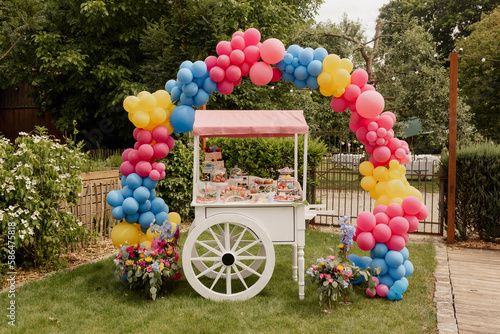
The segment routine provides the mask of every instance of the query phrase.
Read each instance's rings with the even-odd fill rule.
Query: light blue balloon
[[[381,284],[383,284],[387,286],[387,287],[391,287],[393,285],[394,281],[390,276],[389,274],[384,274],[386,275],[379,275],[378,277],[380,285]]]
[[[148,188],[144,186],[140,186],[134,190],[133,197],[134,198],[140,203],[142,203],[149,199],[150,191]]]
[[[158,184],[158,180],[153,180],[148,176],[143,178],[143,183],[142,181],[143,186],[144,186],[150,190],[153,189],[155,189]]]
[[[192,71],[188,68],[181,68],[177,73],[177,81],[181,83],[182,84],[186,84],[192,81],[193,79],[193,75]]]
[[[171,79],[167,81],[165,85],[165,89],[170,95],[172,90],[172,89],[177,86],[176,81],[173,79]]]
[[[328,54],[328,51],[325,49],[321,47],[318,47],[320,48],[316,48],[313,52],[314,58],[314,60],[319,60],[321,63]]]
[[[295,78],[299,80],[305,81],[309,75],[309,74],[306,67],[302,65],[299,65],[299,66],[295,68],[294,73]]]
[[[392,279],[393,278],[395,280],[399,280],[405,276],[406,271],[404,266],[402,265],[398,267],[390,267],[388,272]]]
[[[139,207],[138,212],[142,213],[145,212],[150,211],[151,207],[151,202],[149,199],[142,203],[140,203]]]
[[[192,97],[195,96],[198,91],[198,86],[195,82],[191,82],[189,83],[184,85],[182,89],[184,94],[188,97]],[[182,93],[181,95],[181,103],[182,101]]]
[[[282,73],[282,79],[287,82],[293,82],[295,78],[294,75],[289,73],[285,71],[285,72]]]
[[[126,185],[126,177],[124,174],[121,179],[121,183],[122,187],[125,187]]]
[[[294,86],[298,89],[304,89],[306,86],[306,81],[304,80],[294,79]]]
[[[173,87],[170,94],[171,94],[171,98],[172,102],[177,101],[180,99],[180,95],[182,94],[182,91],[179,86],[177,86],[177,85]]]
[[[401,281],[405,284],[406,288],[407,289],[409,285],[409,283],[406,277],[402,277],[404,278],[401,278]]]
[[[112,209],[112,217],[117,220],[121,221],[122,220],[126,217],[126,214],[123,209],[122,206],[117,206]]]
[[[287,65],[292,63],[294,57],[291,53],[287,52],[286,52],[282,61],[283,61],[284,64]]]
[[[194,63],[191,68],[192,73],[195,78],[200,78],[204,77],[207,72],[207,67],[205,62],[200,60],[195,62]]]
[[[179,133],[184,133],[192,131],[194,122],[195,113],[194,109],[190,107],[185,105],[181,105],[173,110],[170,116],[170,122],[173,128]]]
[[[391,289],[387,292],[387,296],[386,296],[389,300],[393,301],[391,300],[395,300],[396,296],[396,294],[393,289]]]
[[[205,80],[206,80],[206,77],[204,76],[199,78],[194,78],[196,79],[192,82],[195,82],[199,88],[202,88]]]
[[[139,217],[139,223],[141,226],[141,228],[148,228],[153,222],[155,218],[155,215],[150,211],[142,213],[141,213]]]
[[[168,221],[168,214],[166,212],[162,211],[156,214],[155,215],[155,224],[162,226],[165,221]]]
[[[385,258],[387,264],[392,267],[398,267],[403,264],[404,261],[403,256],[400,252],[391,250],[386,253]]]
[[[151,211],[155,214],[164,211],[165,203],[163,199],[159,197],[155,198],[151,201]]]
[[[203,85],[203,89],[209,94],[211,95],[217,88],[217,83],[212,80],[210,79],[212,78],[206,78]]]
[[[179,68],[181,69],[185,68],[191,70],[193,65],[193,63],[189,60],[184,60],[186,61],[182,62]]]
[[[298,58],[293,57],[295,58],[292,60],[292,66],[297,67],[300,65]]]
[[[400,252],[402,255],[405,262],[409,257],[409,250],[405,247],[401,250],[400,251]]]
[[[298,57],[300,64],[306,66],[312,61],[314,57],[313,52],[311,48],[307,48],[303,49],[299,52]]]
[[[403,299],[403,295],[396,292],[395,295],[395,299],[398,300],[402,300]]]
[[[287,64],[283,61],[285,60],[282,60],[276,64],[276,67],[282,72],[283,72]]]
[[[151,189],[150,192],[149,200],[151,201],[156,197],[156,193],[155,189]]]
[[[414,265],[409,260],[405,260],[407,261],[404,261],[403,266],[404,266],[406,271],[405,273],[405,277],[409,277],[414,271]]]
[[[168,215],[169,211],[169,207],[165,202],[165,205],[163,211],[167,213]]]
[[[298,57],[299,53],[302,49],[303,48],[295,44],[292,45],[287,48],[287,52],[293,55],[293,57]]]
[[[401,280],[396,280],[391,288],[392,289],[397,293],[402,294],[406,291],[407,287],[405,283]]]
[[[306,85],[312,89],[318,89],[319,87],[319,85],[317,81],[317,77],[315,76],[309,76],[306,80]]]
[[[128,175],[126,181],[127,186],[133,189],[135,189],[142,185],[142,177],[135,173],[132,173]]]
[[[133,214],[137,212],[139,208],[139,204],[137,200],[132,197],[129,197],[125,199],[122,204],[123,209],[126,214],[129,215]]]
[[[362,258],[363,262],[364,260],[365,266],[366,267],[370,266],[372,260],[371,258],[367,256],[363,256]]]
[[[323,70],[323,66],[321,61],[317,60],[312,60],[307,66],[307,70],[310,75],[314,76],[318,76]]]
[[[110,206],[115,207],[120,206],[123,202],[124,201],[124,197],[120,191],[116,190],[112,190],[107,194],[106,199],[107,202]]]
[[[372,269],[373,270],[379,267],[381,268],[381,273],[380,271],[379,275],[384,275],[388,272],[389,268],[384,258],[373,258],[370,264],[370,266]]]
[[[295,67],[294,66],[290,64],[291,65],[286,65],[285,68],[285,72],[283,73],[293,74],[295,70]]]
[[[194,97],[194,106],[199,107],[200,107],[206,104],[209,100],[210,96],[204,89],[200,88],[197,93]]]
[[[134,189],[133,189],[128,186],[124,186],[120,191],[122,194],[124,198],[132,197]]]
[[[180,103],[179,106],[182,105],[190,107],[194,105],[194,99],[192,97],[185,95],[187,94],[181,93],[180,99]],[[188,130],[187,132],[189,132]]]
[[[127,214],[125,218],[126,222],[130,223],[131,224],[137,223],[139,218],[139,213],[137,212],[132,214]]]
[[[377,242],[372,250],[370,250],[370,256],[373,258],[385,258],[386,253],[388,252],[388,248],[386,244],[378,242],[378,244]]]

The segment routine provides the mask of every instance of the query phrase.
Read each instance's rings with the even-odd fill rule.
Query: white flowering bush
[[[33,136],[23,133],[16,139],[14,145],[4,138],[0,138],[0,259],[3,264],[14,255],[17,266],[23,265],[48,266],[57,263],[61,250],[68,244],[80,241],[86,236],[86,229],[75,217],[61,208],[65,202],[69,205],[74,204],[78,201],[78,194],[82,189],[81,166],[84,160],[84,156],[77,147],[73,149],[61,144],[55,139],[48,136],[44,128],[37,128]]]

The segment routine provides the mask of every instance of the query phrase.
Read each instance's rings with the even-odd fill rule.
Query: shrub
[[[500,145],[488,144],[484,144],[464,147],[457,150],[456,176],[456,196],[455,231],[459,239],[465,240],[472,236],[477,236],[484,240],[493,240],[500,237]],[[443,153],[442,162],[442,170],[448,171],[448,155]],[[447,190],[448,185],[446,179],[445,184]],[[446,216],[447,211],[443,212]]]
[[[81,241],[86,235],[85,229],[75,216],[61,209],[62,203],[76,204],[82,187],[80,173],[83,157],[78,148],[72,149],[58,143],[56,139],[50,138],[46,133],[44,128],[37,128],[35,135],[31,136],[22,132],[13,145],[6,139],[0,137],[0,257],[3,263],[8,263],[11,271],[14,259],[17,266],[32,263],[36,266],[48,266],[57,262],[61,250],[69,244]]]

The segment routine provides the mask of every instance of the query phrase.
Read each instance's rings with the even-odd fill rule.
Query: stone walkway
[[[437,328],[439,333],[458,333],[462,334],[469,333],[500,333],[500,251],[449,247],[439,238],[431,238],[434,240],[438,265],[435,272],[435,289],[434,300],[437,312]]]

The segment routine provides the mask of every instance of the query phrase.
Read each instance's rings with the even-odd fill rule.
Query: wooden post
[[[457,85],[458,63],[458,53],[450,53],[450,98],[449,121],[449,148],[448,171],[448,190],[447,231],[447,243],[451,244],[455,242],[455,218],[456,186],[456,150],[457,128]]]
[[[206,138],[202,138],[201,141],[202,152],[203,151],[204,151],[206,147]],[[206,110],[206,104],[202,105],[199,109],[200,110]]]

